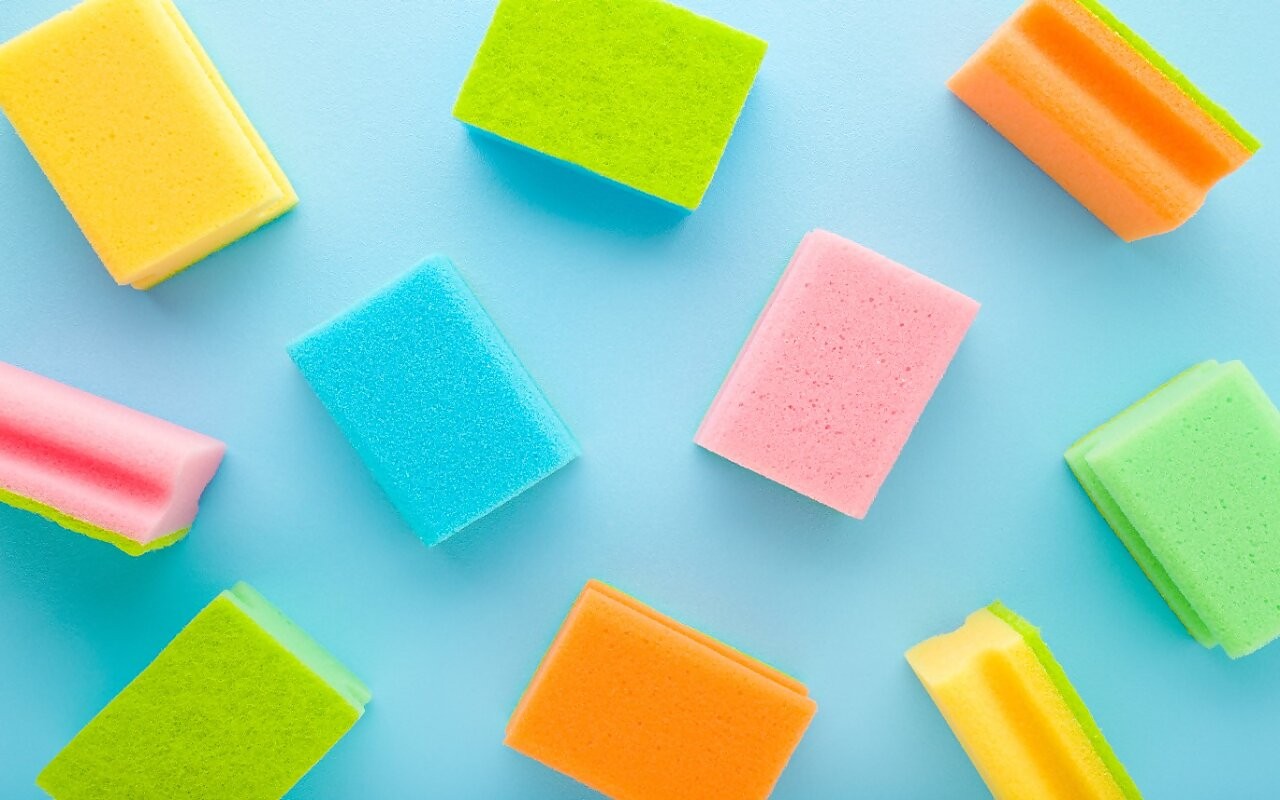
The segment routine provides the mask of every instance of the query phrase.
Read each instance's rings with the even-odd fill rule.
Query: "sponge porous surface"
[[[927,640],[908,650],[905,656],[997,800],[1137,800],[1142,796],[1102,734],[1095,721],[1034,627],[999,603],[971,614],[960,629]]]
[[[1188,629],[1205,645],[1220,644],[1230,657],[1244,656],[1280,636],[1280,495],[1274,488],[1280,479],[1280,413],[1242,363],[1204,362],[1081,441],[1067,455],[1082,483],[1122,540],[1138,538],[1167,578],[1152,577]],[[1166,586],[1177,587],[1173,598]]]
[[[660,0],[502,0],[454,107],[454,116],[465,123],[588,170],[685,208],[697,208],[709,184],[768,47],[762,40]]]
[[[109,542],[134,556],[175,541],[190,527],[196,515],[199,497],[219,466],[226,447],[217,440],[0,361],[0,501],[37,513],[71,530]]]
[[[40,774],[37,783],[56,800],[135,800],[139,798],[186,798],[274,800],[283,796],[358,720],[370,695],[362,684],[248,586],[242,583],[218,596],[189,623],[166,648],[63,749]]]
[[[863,518],[979,310],[978,302],[861,246],[825,231],[813,231],[803,239],[715,398],[696,435],[696,444],[849,515]]]
[[[1121,237],[1129,241],[1170,231],[1192,217],[1214,184],[1244,163],[1259,146],[1256,140],[1095,0],[1028,0],[947,83],[952,91]]]
[[[670,619],[609,586],[593,580],[584,588],[510,720],[506,744],[617,800],[657,800],[661,798],[767,798],[817,709],[800,682],[711,638]]]
[[[88,0],[0,46],[0,104],[116,282],[146,289],[285,212],[297,202],[293,189],[176,8],[169,0]]]
[[[295,363],[401,515],[427,544],[438,543],[576,458],[578,445],[449,260],[432,258],[361,304],[292,344],[288,350]]]

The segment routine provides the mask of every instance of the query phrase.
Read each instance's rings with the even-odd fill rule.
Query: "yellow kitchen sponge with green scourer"
[[[246,583],[221,593],[44,768],[36,782],[56,800],[137,800],[141,798],[216,798],[223,800],[279,800],[361,717],[371,694],[364,684]]]
[[[661,0],[502,0],[455,104],[454,117],[467,124],[688,209],[697,208],[712,178],[768,46],[753,36]]]
[[[0,46],[0,105],[116,282],[147,289],[291,209],[298,202],[292,187],[175,6],[168,0],[88,0]]]
[[[1141,794],[1107,742],[1094,719],[1034,626],[998,602],[971,614],[960,629],[924,641],[906,652],[908,661],[997,800],[1140,800]]]

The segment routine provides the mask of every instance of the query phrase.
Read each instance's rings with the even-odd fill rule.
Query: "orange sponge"
[[[607,585],[591,580],[579,597],[510,720],[506,740],[507,745],[617,800],[732,798],[767,798],[814,714],[817,706],[800,682],[709,637],[664,616]]]
[[[1261,145],[1231,117],[1096,0],[1028,0],[948,82],[949,88],[1123,239],[1130,241],[1170,231],[1188,220],[1203,203],[1210,188],[1249,159]]]

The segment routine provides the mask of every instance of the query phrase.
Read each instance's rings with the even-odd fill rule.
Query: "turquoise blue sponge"
[[[580,453],[574,439],[449,260],[439,257],[426,261],[371,298],[290,345],[289,354],[401,515],[428,545],[437,544],[570,462]]]
[[[278,800],[359,720],[371,695],[365,685],[247,584],[241,583],[219,595],[190,622],[150,664],[71,740],[40,774],[36,783],[56,800],[126,800],[190,798]]]

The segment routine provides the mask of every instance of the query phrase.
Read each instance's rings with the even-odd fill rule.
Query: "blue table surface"
[[[702,208],[690,215],[463,129],[449,110],[493,9],[490,0],[340,2],[184,0],[182,10],[302,196],[295,212],[146,294],[114,286],[7,121],[0,129],[0,357],[226,440],[230,451],[188,539],[139,560],[0,506],[0,798],[36,798],[33,776],[218,591],[244,578],[366,679],[375,696],[364,719],[294,788],[290,798],[585,798],[587,789],[501,745],[506,720],[578,589],[596,576],[803,679],[821,708],[778,786],[775,798],[984,798],[984,786],[901,655],[998,596],[1039,626],[1139,785],[1150,798],[1272,798],[1280,791],[1280,644],[1237,662],[1193,643],[1071,477],[1060,455],[1074,439],[1185,366],[1204,358],[1241,358],[1280,399],[1278,163],[1270,148],[1218,187],[1190,224],[1158,239],[1125,245],[944,89],[944,81],[1014,8],[1012,0],[780,3],[763,0],[687,0],[688,6],[768,39],[771,49]],[[982,311],[865,522],[849,519],[694,447],[690,437],[795,244],[813,226],[851,237],[982,301]],[[394,512],[286,356],[287,342],[435,252],[451,256],[579,439],[583,458],[442,546],[427,550]],[[1280,4],[1269,1],[1115,0],[1111,7],[1261,138],[1280,144]],[[0,0],[0,40],[50,16],[68,0]]]

